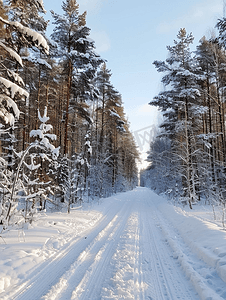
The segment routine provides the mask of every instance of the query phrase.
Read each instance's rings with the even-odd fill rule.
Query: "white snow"
[[[43,123],[45,123],[50,119],[47,115],[47,107],[45,107],[43,117],[41,115],[39,110],[38,112],[38,116],[39,120]]]
[[[102,199],[97,203],[84,204],[84,207],[74,207],[71,214],[63,213],[43,213],[38,215],[37,220],[25,228],[19,227],[11,231],[0,233],[0,299],[5,300],[12,299],[35,300],[68,299],[101,300],[113,299],[173,300],[177,299],[192,300],[202,299],[215,300],[226,299],[226,232],[222,227],[220,210],[215,209],[216,220],[213,219],[213,214],[209,206],[194,206],[193,210],[174,206],[147,188],[138,188],[133,191],[116,195],[106,199]]]
[[[8,103],[5,105],[9,108],[12,108],[15,115],[15,118],[19,119],[20,112],[16,103],[9,97],[5,95],[0,95],[0,105],[3,101],[4,102]],[[0,112],[1,119],[2,117],[7,125],[8,123],[12,126],[15,120],[13,114],[7,111],[7,109],[2,105]]]
[[[47,13],[45,9],[44,10],[44,5],[43,0],[35,0],[39,5],[42,9],[44,13]]]
[[[34,164],[32,160],[32,163],[30,164],[25,163],[27,162],[23,162],[26,167],[30,170],[34,170],[39,169],[41,165],[39,164]]]
[[[117,113],[112,110],[110,110],[110,114],[115,117],[121,119],[121,118],[118,113]]]
[[[49,69],[52,69],[51,65],[47,63],[48,62],[44,59],[39,58],[35,57],[22,57],[23,60],[29,61],[37,64],[42,65]]]
[[[21,58],[19,54],[18,54],[12,49],[8,47],[3,43],[0,41],[0,46],[4,48],[10,55],[12,57],[23,67],[23,63]]]
[[[47,107],[45,107],[43,117],[41,116],[40,111],[38,111],[38,115],[39,119],[42,123],[39,128],[38,130],[31,130],[30,135],[30,137],[40,137],[38,138],[42,141],[39,141],[42,146],[43,144],[45,148],[51,151],[54,157],[56,158],[59,154],[60,147],[56,148],[55,147],[55,146],[50,143],[49,139],[54,140],[58,139],[56,138],[58,137],[54,134],[48,133],[49,130],[50,132],[53,128],[51,124],[45,124],[49,119],[49,117],[47,115]]]
[[[182,90],[179,95],[180,98],[189,97],[193,98],[194,100],[196,96],[200,97],[201,95],[199,90],[194,88],[188,88],[183,90]]]
[[[17,82],[19,82],[17,83],[24,86],[25,85],[23,80],[19,75],[19,74],[13,71],[9,70],[7,70],[8,75],[11,77],[13,77],[13,79]]]
[[[2,83],[6,88],[10,90],[11,94],[11,97],[14,98],[15,94],[18,93],[22,96],[25,96],[27,98],[29,97],[29,93],[25,90],[16,84],[2,77],[0,77],[0,83]]]
[[[14,27],[20,32],[23,34],[28,36],[31,37],[34,42],[38,42],[37,43],[38,48],[40,45],[44,50],[46,54],[49,54],[49,47],[46,40],[45,39],[41,34],[25,26],[24,26],[20,23],[16,21],[12,21],[6,20],[1,17],[0,16],[0,20],[6,24],[10,25]]]
[[[85,142],[85,145],[87,145],[88,149],[87,151],[91,154],[92,154],[92,149],[91,142],[89,140]]]

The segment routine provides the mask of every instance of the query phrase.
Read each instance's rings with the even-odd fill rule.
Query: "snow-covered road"
[[[115,196],[99,205],[99,210],[103,213],[94,226],[89,226],[64,245],[60,250],[39,264],[22,280],[17,285],[0,295],[0,299],[35,300],[72,299],[95,300],[105,299],[168,300],[182,299],[187,300],[205,299],[211,300],[226,299],[222,296],[226,285],[218,276],[214,270],[213,271],[190,250],[171,223],[158,208],[158,196],[146,188],[137,188],[136,190]]]

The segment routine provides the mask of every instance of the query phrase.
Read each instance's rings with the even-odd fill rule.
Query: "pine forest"
[[[77,0],[66,0],[62,2],[62,16],[51,10],[55,28],[50,36],[45,35],[48,23],[45,19],[45,8],[42,0],[5,0],[0,2],[0,147],[1,151],[0,162],[0,223],[3,230],[21,222],[31,222],[37,212],[45,210],[47,206],[55,210],[65,209],[70,214],[70,208],[85,201],[89,202],[102,197],[107,197],[114,193],[133,189],[137,184],[138,173],[136,162],[139,156],[124,110],[121,95],[111,83],[111,72],[107,67],[106,61],[95,52],[95,42],[89,37],[90,31],[86,24],[86,12],[80,13]]]
[[[181,203],[190,207],[200,202],[215,205],[221,205],[224,211],[226,203],[226,125],[225,121],[226,99],[226,17],[218,20],[216,27],[218,34],[208,39],[204,36],[194,51],[190,49],[194,39],[192,33],[187,33],[185,29],[181,28],[173,45],[167,47],[168,55],[166,61],[154,61],[155,68],[162,74],[162,90],[149,104],[153,106],[157,106],[164,116],[164,120],[160,126],[156,138],[151,144],[148,159],[151,163],[147,169],[141,171],[141,185],[150,187],[159,194],[163,193],[175,202]]]
[[[86,12],[80,12],[77,0],[63,0],[62,5],[62,14],[51,11],[54,26],[51,35],[47,35],[48,21],[45,20],[45,8],[42,0],[0,0],[0,186],[0,223],[2,230],[21,222],[32,222],[36,214],[49,208],[56,211],[64,210],[70,213],[71,208],[89,202],[110,196],[115,193],[131,190],[138,185],[138,168],[139,152],[124,111],[122,96],[111,82],[111,71],[107,67],[107,61],[95,51],[95,41],[90,38],[90,29],[86,23]],[[226,209],[226,122],[225,118],[226,104],[226,18],[220,18],[216,24],[217,34],[212,34],[211,38],[202,37],[195,50],[191,49],[195,37],[184,28],[181,28],[172,46],[167,46],[168,55],[165,61],[154,61],[154,65],[161,74],[162,91],[148,104],[158,107],[163,117],[163,123],[159,126],[157,135],[151,143],[147,159],[150,163],[149,168],[140,171],[140,185],[150,188],[159,194],[164,194],[175,202],[191,207],[201,201],[213,205],[220,205]]]
[[[226,0],[160,1],[68,0],[0,0],[0,300],[182,300],[226,300]]]

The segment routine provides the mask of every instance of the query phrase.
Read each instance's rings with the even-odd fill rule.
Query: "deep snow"
[[[4,300],[67,299],[101,300],[114,299],[158,300],[175,299],[193,300],[200,299],[211,300],[226,299],[226,233],[220,221],[221,211],[216,211],[217,220],[213,220],[213,214],[209,206],[194,206],[193,211],[186,208],[176,207],[146,188],[138,188],[132,191],[116,195],[79,209],[72,209],[71,214],[61,213],[40,214],[36,221],[26,229],[13,230],[5,233],[0,240],[0,299]]]

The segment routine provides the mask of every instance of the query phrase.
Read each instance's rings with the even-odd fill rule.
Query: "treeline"
[[[207,39],[203,36],[194,52],[190,51],[190,46],[194,39],[192,34],[187,34],[185,29],[181,29],[178,34],[173,46],[168,46],[168,58],[164,61],[155,61],[154,64],[158,71],[163,74],[162,78],[163,90],[149,104],[158,106],[164,117],[164,120],[159,129],[159,134],[151,144],[148,159],[151,163],[148,169],[141,172],[141,185],[150,187],[160,193],[164,193],[174,200],[189,204],[190,208],[202,199],[209,203],[219,203],[225,206],[226,200],[226,125],[225,121],[226,101],[226,18],[218,20],[216,27],[218,31],[218,36]]]
[[[15,223],[19,215],[25,220],[31,221],[36,210],[44,210],[47,202],[56,207],[66,206],[69,212],[72,204],[83,202],[84,196],[88,200],[108,196],[116,192],[132,189],[137,183],[137,172],[136,161],[138,157],[138,152],[126,118],[124,112],[121,95],[114,87],[111,82],[111,72],[107,69],[106,62],[95,51],[94,41],[89,37],[90,30],[86,25],[86,13],[80,14],[78,3],[74,0],[65,0],[62,5],[63,15],[51,11],[55,27],[50,38],[46,36],[47,23],[44,18],[45,10],[42,0],[7,0],[0,3],[0,140],[1,144],[0,169],[0,224]]]

